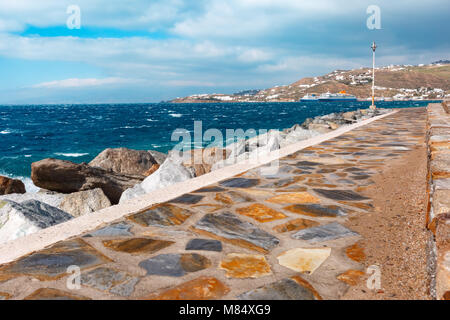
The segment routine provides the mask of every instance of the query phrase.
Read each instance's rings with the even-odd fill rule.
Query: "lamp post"
[[[372,90],[372,104],[370,108],[371,109],[376,109],[375,102],[374,104],[375,98],[375,53],[377,46],[375,42],[374,41],[371,47],[371,48],[373,52],[373,73]]]

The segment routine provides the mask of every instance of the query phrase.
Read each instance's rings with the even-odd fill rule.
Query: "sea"
[[[227,129],[260,130],[277,129],[281,130],[303,122],[307,118],[337,112],[348,111],[369,107],[370,102],[310,102],[266,103],[203,103],[179,104],[161,103],[135,104],[17,105],[0,105],[0,175],[21,179],[25,184],[28,192],[37,191],[30,178],[32,163],[45,158],[54,158],[67,160],[79,163],[91,161],[97,154],[107,148],[127,147],[132,149],[168,152],[180,141],[172,141],[172,132],[181,129],[186,132],[194,132],[194,121],[201,121],[203,131],[214,128],[223,132],[224,136]],[[398,101],[394,102],[377,102],[378,108],[402,108],[426,106],[430,101]]]

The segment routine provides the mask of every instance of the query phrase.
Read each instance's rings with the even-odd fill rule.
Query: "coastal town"
[[[362,68],[350,70],[336,70],[323,76],[318,76],[310,78],[304,78],[290,85],[283,85],[261,90],[249,90],[231,94],[205,93],[192,95],[182,98],[177,98],[171,101],[177,103],[246,102],[296,102],[308,94],[319,94],[333,92],[345,91],[356,96],[361,101],[371,100],[372,74],[372,68]],[[410,101],[439,100],[450,97],[450,82],[447,76],[450,72],[450,61],[442,60],[430,64],[408,65],[392,65],[381,67],[375,69],[377,81],[375,87],[377,100],[392,101]]]

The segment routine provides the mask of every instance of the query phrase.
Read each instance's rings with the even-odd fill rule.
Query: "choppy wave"
[[[224,135],[226,129],[256,129],[280,129],[289,128],[298,123],[302,123],[306,118],[336,112],[356,110],[358,108],[367,108],[371,102],[333,103],[319,102],[317,103],[246,103],[237,103],[223,104],[219,103],[201,104],[136,104],[118,105],[114,104],[94,105],[40,105],[0,106],[0,170],[18,177],[29,177],[31,163],[52,156],[77,162],[82,160],[88,162],[104,149],[123,147],[140,150],[151,149],[162,152],[167,152],[179,143],[170,139],[177,128],[185,128],[188,132],[192,132],[195,121],[202,121],[203,130],[214,128],[222,131]],[[380,107],[395,108],[399,107],[426,106],[428,102],[379,102]],[[32,189],[31,180],[26,184]]]
[[[89,153],[53,153],[58,156],[71,157],[81,157],[89,155]]]

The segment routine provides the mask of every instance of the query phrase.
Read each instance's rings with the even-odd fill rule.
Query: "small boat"
[[[357,101],[357,100],[356,96],[352,95],[346,93],[346,91],[341,91],[341,92],[334,94],[328,92],[320,95],[318,99],[320,101]]]
[[[301,97],[300,102],[311,101],[316,101],[318,100],[318,96],[314,93],[310,94],[306,94],[302,99]]]

